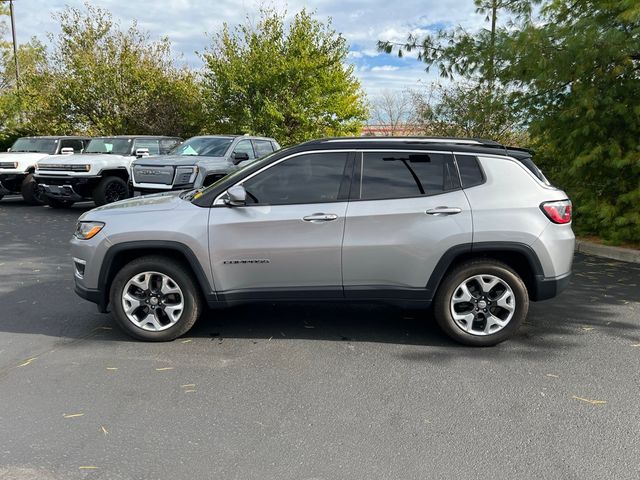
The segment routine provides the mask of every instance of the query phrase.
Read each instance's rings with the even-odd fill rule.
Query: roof
[[[18,138],[40,139],[53,139],[51,140],[58,139],[89,139],[93,138],[89,136],[75,135],[77,136],[69,135],[61,135],[59,136],[52,135],[48,136],[26,136],[20,137]]]
[[[396,149],[400,147],[422,150],[453,151],[467,153],[504,154],[518,158],[531,156],[533,152],[527,149],[505,146],[495,141],[479,138],[414,136],[416,137],[342,137],[326,138],[309,141],[294,147],[303,150],[307,150],[320,147],[324,149],[354,148],[359,149],[367,148],[386,149]]]
[[[154,135],[101,135],[103,136],[90,137],[93,138],[121,138],[126,139],[143,138],[156,139],[154,138],[163,139],[179,139],[181,138],[176,136]]]

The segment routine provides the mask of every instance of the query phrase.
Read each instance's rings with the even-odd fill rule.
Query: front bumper
[[[36,180],[43,190],[44,194],[48,197],[54,198],[60,200],[81,201],[92,197],[93,190],[99,181],[101,177],[97,176],[76,177],[66,176],[47,176],[37,175]]]
[[[108,313],[107,305],[105,301],[105,297],[101,291],[96,289],[90,289],[83,286],[79,284],[77,280],[75,282],[75,293],[82,298],[96,304],[100,313]]]

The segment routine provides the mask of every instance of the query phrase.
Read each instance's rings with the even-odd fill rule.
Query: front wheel
[[[115,320],[126,333],[137,339],[149,341],[170,341],[182,335],[192,328],[202,310],[202,302],[200,292],[190,272],[181,264],[169,258],[158,256],[149,256],[137,259],[124,266],[115,277],[110,292],[110,303]]]
[[[459,265],[446,276],[437,292],[434,303],[434,313],[436,320],[444,332],[453,339],[464,344],[474,346],[492,346],[504,341],[515,333],[526,317],[528,311],[529,301],[526,286],[516,272],[501,262],[490,260],[475,260]]]
[[[21,185],[21,193],[23,198],[25,202],[31,205],[43,205],[45,202],[43,198],[43,194],[40,188],[36,182],[32,174],[28,174],[23,181]]]
[[[93,191],[93,199],[96,205],[99,206],[119,201],[130,197],[129,189],[126,181],[119,177],[114,176],[110,176],[102,179]]]

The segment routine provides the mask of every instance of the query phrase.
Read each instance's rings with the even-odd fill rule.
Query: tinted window
[[[456,155],[456,159],[460,173],[463,188],[467,188],[472,187],[483,183],[484,179],[476,157],[468,155]]]
[[[266,140],[254,140],[254,145],[256,152],[257,157],[261,157],[266,155],[274,151],[273,147],[271,142]]]
[[[101,153],[106,154],[129,155],[131,154],[131,147],[132,139],[128,138],[96,138],[91,140],[85,151],[87,153]]]
[[[282,162],[268,169],[243,183],[247,193],[247,203],[255,203],[275,205],[317,203],[337,201],[347,159],[347,153],[333,152],[301,155]]]
[[[11,152],[33,152],[54,154],[56,150],[58,141],[57,139],[43,138],[32,138],[26,137],[17,139],[11,148]]]
[[[249,140],[241,140],[235,147],[233,153],[247,153],[250,160],[256,158],[251,141]]]
[[[76,139],[63,139],[62,141],[61,139],[60,151],[64,148],[73,148],[75,154],[76,153],[81,153],[84,147],[82,140]]]
[[[164,155],[166,154],[177,145],[180,143],[180,140],[176,138],[172,139],[163,139],[159,140],[159,146],[160,154]]]
[[[427,153],[389,152],[364,153],[361,168],[360,199],[371,199],[400,198],[437,194],[460,187],[454,168],[452,155],[447,154]]]
[[[194,137],[175,147],[171,154],[183,156],[210,156],[215,157],[224,156],[229,147],[233,141],[233,138],[229,137]]]
[[[159,143],[159,139],[136,139],[135,142],[134,151],[140,148],[147,148],[150,155],[160,155]]]

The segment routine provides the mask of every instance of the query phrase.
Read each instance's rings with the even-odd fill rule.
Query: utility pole
[[[19,66],[17,54],[17,49],[16,34],[14,13],[13,4],[13,0],[0,0],[1,1],[9,1],[10,14],[11,22],[12,36],[13,48],[15,67],[16,89],[19,90]]]

